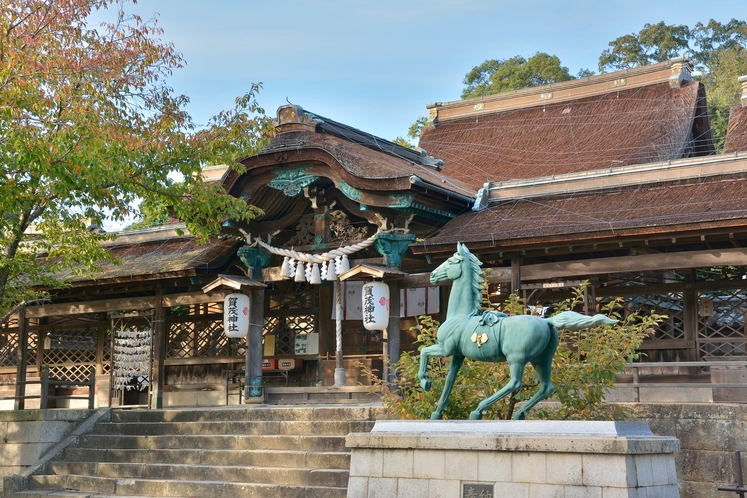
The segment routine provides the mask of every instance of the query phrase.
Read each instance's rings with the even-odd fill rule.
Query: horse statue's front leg
[[[461,355],[452,355],[442,394],[437,405],[436,411],[432,412],[431,419],[438,420],[443,419],[443,410],[446,408],[447,402],[460,369],[464,361],[465,357]]]
[[[420,365],[418,373],[418,377],[421,386],[425,391],[429,391],[432,385],[431,381],[427,376],[427,368],[428,358],[431,356],[437,356],[441,357],[445,356],[443,347],[440,343],[423,348],[420,352]]]

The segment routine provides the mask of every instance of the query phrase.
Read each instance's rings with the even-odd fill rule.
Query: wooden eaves
[[[384,281],[397,280],[402,280],[408,275],[407,273],[397,269],[388,267],[364,263],[357,265],[338,277],[341,281],[348,280],[364,280],[379,279]]]
[[[235,290],[254,290],[266,287],[267,286],[263,283],[245,276],[219,274],[216,279],[202,287],[203,292],[208,293],[217,289],[224,288]]]

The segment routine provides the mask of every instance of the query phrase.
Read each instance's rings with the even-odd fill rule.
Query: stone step
[[[181,497],[187,496],[195,498],[228,498],[238,496],[246,498],[345,498],[347,491],[345,487],[303,486],[276,484],[218,481],[214,480],[182,480],[127,478],[108,478],[73,475],[44,475],[30,477],[30,491],[38,493],[42,490],[62,490],[87,493],[91,496],[108,495],[120,497],[124,496]],[[14,493],[17,497],[27,496]],[[39,496],[51,496],[47,493]]]
[[[59,461],[49,462],[47,475],[34,475],[28,481],[30,490],[12,493],[6,490],[5,497],[32,498],[63,496],[76,498],[177,497],[233,498],[237,497],[302,498],[342,498],[346,496],[351,454],[345,446],[345,436],[350,433],[370,431],[379,413],[378,407],[368,406],[271,406],[261,405],[203,409],[117,410],[112,412],[111,421],[97,424],[93,433],[80,436],[76,447],[67,447]]]
[[[84,435],[79,438],[79,448],[88,448],[109,449],[113,448],[124,449],[203,449],[248,450],[250,449],[312,451],[346,451],[345,435],[329,435],[325,436],[303,435],[175,435],[151,436],[100,434],[98,435]]]
[[[261,405],[250,407],[243,405],[238,405],[202,410],[192,408],[156,410],[117,410],[112,412],[112,422],[198,422],[221,421],[258,421],[262,420],[277,421],[289,420],[296,421],[308,420],[325,421],[375,420],[379,409],[374,406],[352,406],[348,407],[326,406],[275,406]]]
[[[268,434],[301,435],[345,435],[352,432],[368,432],[373,425],[374,421],[359,421],[321,420],[317,421],[303,420],[299,421],[289,420],[274,421],[268,420],[261,421],[225,421],[176,423],[170,422],[114,422],[97,425],[95,434],[142,435],[189,435],[212,434]]]
[[[146,463],[206,465],[251,466],[293,467],[343,469],[349,468],[350,452],[342,452],[292,451],[288,450],[211,450],[177,449],[125,449],[67,448],[64,453],[64,461],[71,462]]]
[[[174,480],[189,480],[262,483],[269,484],[304,485],[331,487],[346,487],[349,473],[347,469],[313,468],[297,468],[262,466],[226,466],[142,463],[61,462],[54,462],[49,465],[52,473],[58,475],[73,475],[105,477],[115,479],[134,478]]]
[[[80,498],[158,498],[162,495],[157,496],[141,495],[115,495],[79,491],[59,490],[43,489],[31,490],[11,492],[5,492],[4,498],[47,498],[51,497]],[[183,497],[169,497],[172,498],[195,498],[185,496]]]

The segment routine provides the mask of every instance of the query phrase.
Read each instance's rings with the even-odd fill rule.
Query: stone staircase
[[[78,497],[194,497],[217,498],[227,497],[342,498],[346,496],[351,453],[344,447],[347,433],[369,431],[375,422],[376,407],[324,407],[248,406],[221,407],[221,408],[112,411],[111,421],[97,424],[93,433],[79,436],[77,447],[66,448],[61,459],[48,463],[46,474],[29,476],[27,491],[5,491],[5,498],[31,498],[55,496]]]

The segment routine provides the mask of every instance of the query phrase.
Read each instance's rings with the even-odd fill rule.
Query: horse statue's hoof
[[[524,412],[520,411],[516,413],[515,413],[512,418],[515,420],[525,420],[526,417]]]
[[[426,391],[430,391],[431,387],[431,380],[429,379],[422,379],[420,383],[421,387]]]
[[[480,410],[476,410],[470,413],[470,420],[481,420],[482,418],[482,413]]]
[[[431,420],[441,420],[443,417],[442,413],[438,412],[433,412],[430,417]]]

